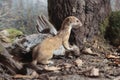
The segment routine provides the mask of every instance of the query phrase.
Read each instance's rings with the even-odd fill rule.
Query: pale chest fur
[[[68,41],[70,36],[71,30],[72,29],[67,28],[69,29],[67,29],[60,31],[61,32],[57,35],[62,38],[62,41]]]

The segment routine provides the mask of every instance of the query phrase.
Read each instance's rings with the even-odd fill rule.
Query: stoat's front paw
[[[54,63],[54,62],[50,60],[46,63],[48,63],[48,65],[53,65]]]

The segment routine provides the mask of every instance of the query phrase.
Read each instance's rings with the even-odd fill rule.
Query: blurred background
[[[0,29],[8,28],[9,27],[13,27],[17,28],[21,30],[25,33],[27,32],[27,34],[35,33],[37,31],[33,28],[35,28],[36,20],[36,19],[39,14],[43,14],[48,17],[47,6],[47,0],[0,0]],[[111,5],[112,11],[116,11],[120,10],[120,0],[111,0]],[[26,30],[28,31],[25,31]]]
[[[48,15],[47,10],[47,0],[0,0],[0,29],[11,27],[14,27],[19,29],[23,31],[23,32],[27,32],[24,30],[27,30],[28,35],[29,33],[33,33],[35,32],[34,28],[35,28],[36,21],[36,17],[40,14],[44,14],[46,16]]]

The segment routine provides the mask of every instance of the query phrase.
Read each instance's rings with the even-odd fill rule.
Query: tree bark
[[[73,37],[70,37],[70,42],[76,42],[79,47],[82,48],[83,40],[85,39],[89,41],[90,41],[92,37],[96,35],[99,31],[100,24],[109,14],[111,10],[110,5],[110,0],[48,0],[48,12],[50,20],[55,26],[57,30],[59,30],[63,20],[67,17],[72,15],[77,17],[82,21],[83,25],[83,26],[78,29],[73,31],[71,36]]]

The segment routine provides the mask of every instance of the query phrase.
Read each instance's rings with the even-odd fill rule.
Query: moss
[[[22,35],[24,34],[20,31],[14,28],[8,28],[10,29],[6,29],[12,38],[17,36],[18,35]]]
[[[112,12],[109,19],[109,25],[111,26],[107,27],[106,35],[105,36],[113,45],[118,46],[120,45],[120,11],[115,11],[117,12]]]
[[[109,22],[109,17],[105,18],[105,19],[100,25],[100,32],[104,37],[106,30],[107,26],[108,28]]]
[[[8,28],[10,29],[5,29],[9,34],[8,38],[9,38],[11,42],[14,41],[15,37],[20,36],[18,35],[23,35],[23,32],[20,31],[14,28]]]

